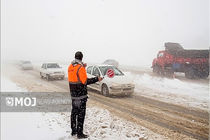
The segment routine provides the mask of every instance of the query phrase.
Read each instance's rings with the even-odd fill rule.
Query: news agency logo
[[[17,106],[15,107],[19,106],[23,106],[26,107],[24,106],[28,107],[30,106],[31,107],[36,106],[36,98],[34,97],[7,97],[5,98],[6,102],[6,105],[10,107]]]

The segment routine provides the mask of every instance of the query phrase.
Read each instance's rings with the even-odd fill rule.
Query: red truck
[[[172,76],[175,72],[181,72],[185,73],[185,77],[188,78],[192,79],[197,78],[207,78],[209,75],[209,50],[189,50],[183,49],[183,48],[180,44],[176,43],[172,43],[168,42],[169,43],[165,43],[165,50],[161,51],[158,52],[157,56],[158,57],[153,60],[152,64],[153,72],[162,75]]]

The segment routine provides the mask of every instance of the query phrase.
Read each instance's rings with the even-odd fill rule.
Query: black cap
[[[82,60],[83,56],[82,52],[78,51],[75,53],[75,59]]]

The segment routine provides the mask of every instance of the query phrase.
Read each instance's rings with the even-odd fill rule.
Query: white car
[[[24,70],[32,70],[33,68],[33,67],[30,61],[21,61],[20,63],[20,67]]]
[[[54,79],[64,79],[65,75],[63,69],[56,63],[45,63],[43,64],[42,65],[42,66],[40,70],[40,74],[41,78],[46,78],[47,80]]]
[[[117,67],[119,66],[119,62],[115,61],[117,60],[112,59],[108,59],[104,61],[103,64],[111,65]]]
[[[87,70],[87,74],[88,78],[94,77],[97,76],[103,77],[105,78],[101,81],[94,84],[88,85],[88,87],[99,91],[105,96],[114,95],[129,95],[133,94],[135,86],[132,81],[131,79],[130,79],[120,71],[117,67],[110,65],[97,65],[93,66],[88,66],[86,70]],[[111,69],[114,71],[114,77],[111,78],[107,76],[107,70],[108,70]]]

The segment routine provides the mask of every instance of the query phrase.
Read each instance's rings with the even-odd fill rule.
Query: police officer
[[[82,61],[83,56],[82,52],[79,51],[75,53],[75,60],[69,65],[68,70],[68,78],[70,90],[70,92],[72,100],[71,122],[71,127],[72,131],[71,135],[73,136],[77,134],[77,138],[81,139],[82,138],[87,138],[88,136],[83,133],[83,126],[85,117],[86,109],[86,104],[88,96],[87,95],[87,86],[88,84],[92,84],[96,82],[100,81],[103,79],[101,77],[87,78],[86,69],[85,71],[86,63],[85,65]]]

